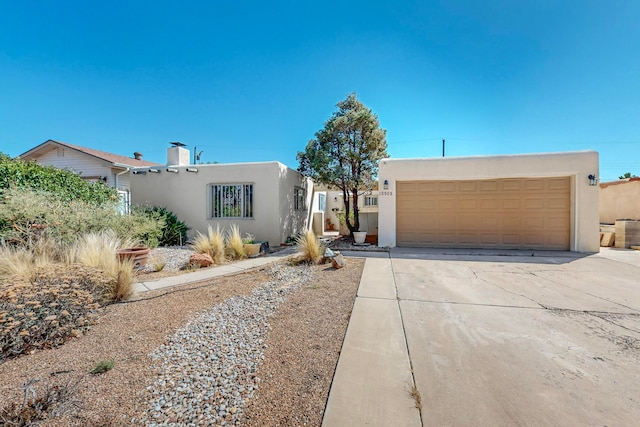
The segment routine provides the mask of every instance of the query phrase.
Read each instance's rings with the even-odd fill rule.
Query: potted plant
[[[245,252],[248,257],[256,257],[260,255],[261,251],[262,242],[255,241],[254,236],[247,233],[243,239],[243,247]]]
[[[367,232],[365,231],[356,231],[352,233],[354,239],[354,243],[359,244],[360,244],[364,243],[366,238]]]
[[[329,218],[327,218],[325,219],[326,225],[326,230],[329,231],[334,231],[334,224],[332,223],[331,222]]]
[[[129,259],[133,260],[135,268],[139,268],[146,265],[150,251],[150,247],[131,247],[129,248],[123,248],[117,250],[117,255],[120,260],[124,260]]]

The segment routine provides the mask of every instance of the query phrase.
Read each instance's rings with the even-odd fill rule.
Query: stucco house
[[[208,225],[226,230],[233,224],[238,226],[242,234],[251,233],[257,240],[268,241],[270,245],[279,245],[298,233],[305,231],[311,222],[310,208],[313,194],[313,182],[296,171],[276,161],[268,162],[195,165],[189,164],[189,151],[181,147],[171,147],[168,151],[167,166],[139,168],[132,170],[130,178],[132,202],[137,205],[165,205],[190,227],[189,236],[194,236],[197,232],[206,233]]]
[[[601,223],[612,224],[617,220],[627,219],[636,220],[640,220],[640,178],[628,178],[615,181],[600,183],[599,215]]]
[[[349,235],[347,227],[339,221],[338,215],[345,210],[342,191],[329,190],[325,187],[320,186],[315,186],[312,208],[312,213],[313,217],[312,228],[317,235],[321,235],[328,231],[336,231],[343,235]],[[378,191],[375,189],[364,192],[358,196],[358,205],[360,213],[359,217],[360,221],[360,231],[364,231],[371,235],[378,235]]]
[[[580,252],[599,252],[599,223],[598,206],[599,190],[596,179],[599,169],[598,153],[594,151],[574,152],[492,156],[412,159],[382,159],[379,165],[379,244],[383,246],[485,248],[568,250]]]
[[[142,153],[134,152],[134,157],[128,157],[50,139],[20,155],[19,158],[28,161],[33,161],[39,164],[72,171],[79,174],[81,178],[91,182],[103,182],[107,185],[116,188],[119,193],[123,212],[128,212],[131,200],[130,195],[131,191],[128,172],[133,168],[140,167],[158,166],[157,163],[142,160]]]

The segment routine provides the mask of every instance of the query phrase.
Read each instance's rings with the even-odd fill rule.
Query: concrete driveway
[[[572,253],[506,253],[424,250],[392,250],[390,258],[368,258],[332,386],[323,422],[325,426],[368,426],[586,425],[601,426],[638,425],[640,418],[640,252],[609,252],[585,257]]]

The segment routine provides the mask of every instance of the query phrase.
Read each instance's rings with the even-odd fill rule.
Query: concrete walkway
[[[421,426],[421,416],[411,392],[414,388],[414,381],[391,264],[388,253],[384,253],[387,259],[382,258],[381,253],[359,252],[359,256],[367,256],[363,273],[333,381],[323,420],[323,426],[327,427],[368,425],[373,426]]]
[[[202,269],[193,272],[175,276],[171,276],[144,282],[139,282],[134,284],[134,294],[171,287],[190,284],[200,282],[227,275],[237,274],[247,270],[266,265],[279,261],[289,256],[295,252],[294,247],[281,250],[272,254],[260,257],[242,260],[231,264]]]

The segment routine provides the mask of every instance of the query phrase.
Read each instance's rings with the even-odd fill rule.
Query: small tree
[[[620,176],[619,175],[619,179],[624,179],[635,178],[639,177],[637,175],[633,175],[629,172],[627,172]]]
[[[309,141],[304,152],[298,152],[299,171],[317,182],[342,191],[345,210],[346,225],[351,233],[359,231],[360,224],[359,217],[358,196],[374,188],[378,170],[378,161],[387,156],[386,130],[380,129],[377,116],[357,99],[357,95],[353,93],[337,104],[337,111],[325,122],[325,126],[315,134],[315,138]],[[353,210],[353,219],[350,218]]]

